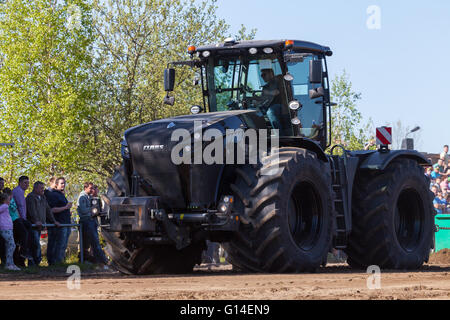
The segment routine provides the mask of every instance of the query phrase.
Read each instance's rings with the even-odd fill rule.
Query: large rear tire
[[[201,263],[201,257],[202,251],[206,248],[204,242],[192,244],[188,247],[178,251],[175,246],[169,245],[139,246],[132,239],[130,234],[124,233],[111,232],[102,227],[102,235],[107,244],[105,250],[107,254],[111,259],[113,266],[122,273],[143,275],[144,274],[180,274],[192,272],[195,265]],[[108,199],[119,196],[125,196],[125,184],[123,167],[120,167],[114,174],[111,180],[108,180],[109,187],[106,196],[103,197],[106,209],[108,205]]]
[[[434,210],[432,206],[432,199],[429,189],[429,181],[425,176],[422,168],[415,161],[407,159],[394,160],[384,172],[359,172],[354,185],[353,222],[353,229],[350,235],[348,247],[345,251],[348,256],[347,262],[352,268],[361,269],[373,265],[388,269],[417,269],[427,262],[432,245],[434,228]]]
[[[329,166],[317,158],[316,154],[304,149],[294,148],[281,148],[278,155],[267,156],[263,161],[264,165],[255,166],[247,165],[237,170],[237,180],[231,187],[236,198],[235,209],[241,215],[241,224],[239,230],[225,246],[228,254],[228,260],[237,270],[257,272],[293,273],[297,272],[314,271],[324,263],[331,245],[332,234],[333,212],[331,192],[331,179]],[[279,167],[275,174],[263,175],[264,170],[268,170]]]

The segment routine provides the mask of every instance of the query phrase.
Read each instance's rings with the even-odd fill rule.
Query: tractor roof
[[[286,40],[260,40],[238,41],[228,39],[222,43],[207,45],[197,48],[197,51],[221,51],[225,54],[225,50],[234,50],[256,48],[262,48],[271,47],[276,51],[286,49]],[[317,53],[321,53],[331,57],[332,53],[331,48],[310,42],[297,40],[293,40],[293,44],[292,49],[297,50],[308,52]]]

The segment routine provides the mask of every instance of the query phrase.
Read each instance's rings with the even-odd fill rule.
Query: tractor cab
[[[200,68],[204,104],[202,108],[196,107],[192,109],[194,113],[204,110],[211,112],[239,110],[254,110],[257,114],[265,119],[267,128],[279,130],[279,135],[283,137],[302,137],[314,140],[319,143],[325,148],[328,142],[327,135],[327,108],[330,104],[328,76],[325,57],[332,54],[329,48],[303,41],[244,41],[238,42],[228,38],[224,43],[200,47],[189,47],[189,52],[192,57],[197,56],[197,60],[182,62],[174,62],[173,65],[190,65]],[[165,83],[170,85],[166,87],[166,91],[172,91],[174,82],[174,70],[170,69],[165,71]]]

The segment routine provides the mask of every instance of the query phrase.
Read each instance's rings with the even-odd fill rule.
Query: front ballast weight
[[[110,218],[110,223],[109,230],[115,232],[156,232],[156,223],[154,218],[153,218],[158,210],[158,197],[113,197],[110,202],[110,210],[109,214]]]
[[[191,226],[208,231],[238,231],[240,220],[238,215],[232,211],[234,199],[232,196],[223,196],[219,202],[216,210],[208,210],[204,212],[176,213],[168,213],[160,205],[160,197],[154,197],[115,197],[111,199],[109,215],[110,219],[109,231],[114,232],[143,232],[156,233],[158,223],[162,226],[166,234],[165,239],[170,243],[174,243],[178,250],[187,247],[190,243],[190,237],[187,226]],[[153,238],[146,242],[161,242],[163,238]]]

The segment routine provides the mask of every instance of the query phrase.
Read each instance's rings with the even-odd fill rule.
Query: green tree
[[[74,170],[74,159],[83,152],[84,146],[79,133],[88,130],[88,124],[85,120],[93,110],[90,102],[92,98],[91,84],[89,80],[88,67],[91,63],[92,23],[89,6],[86,1],[78,0],[59,1],[55,0],[10,0],[0,5],[0,57],[1,61],[0,76],[0,123],[2,127],[0,131],[0,140],[15,142],[15,147],[1,154],[1,173],[10,182],[22,174],[27,174],[33,179],[44,179],[47,174],[69,172]]]
[[[177,69],[176,105],[168,106],[163,104],[164,93],[162,80],[163,70],[169,61],[188,59],[187,46],[222,41],[229,33],[229,26],[216,16],[216,0],[206,0],[202,2],[194,0],[33,0],[11,0],[0,6],[0,91],[1,141],[15,142],[15,148],[2,152],[0,173],[11,181],[25,173],[33,179],[44,179],[48,175],[65,174],[71,183],[91,179],[103,182],[120,162],[120,143],[124,131],[133,126],[160,118],[187,113],[191,105],[202,102],[201,89],[191,85],[195,72],[187,67]],[[242,39],[254,37],[254,29],[249,34],[243,27],[236,36]]]
[[[121,161],[119,145],[124,131],[130,127],[157,119],[188,113],[190,105],[203,103],[201,88],[191,85],[197,72],[188,67],[178,67],[176,71],[175,106],[163,105],[164,92],[162,77],[164,70],[170,61],[186,60],[190,59],[187,50],[187,46],[218,42],[229,36],[229,27],[223,19],[216,18],[216,0],[197,1],[193,0],[112,0],[107,2],[94,0],[96,40],[95,60],[91,69],[95,81],[98,85],[99,93],[96,103],[96,116],[90,120],[94,148],[91,152],[99,157],[96,163],[86,163],[79,167],[103,177],[109,177],[114,169]],[[243,39],[254,37],[254,29],[248,35],[244,26],[239,32],[238,37]]]
[[[361,98],[361,94],[354,91],[349,77],[345,71],[340,75],[336,76],[331,83],[331,100],[337,104],[332,107],[331,115],[332,125],[331,129],[332,133],[332,146],[339,144],[345,146],[347,150],[361,150],[368,141],[373,138],[372,131],[372,125],[371,120],[363,124],[363,116],[357,107],[357,103]]]

